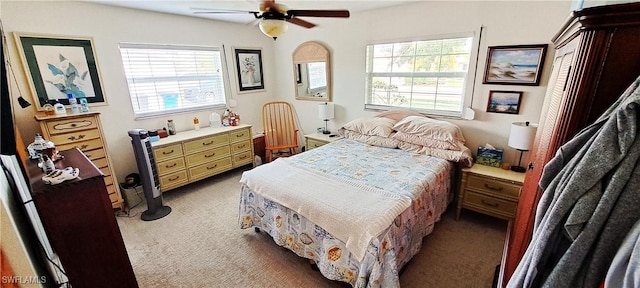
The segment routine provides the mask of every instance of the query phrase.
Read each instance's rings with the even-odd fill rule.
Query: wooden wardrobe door
[[[527,248],[530,241],[538,202],[542,193],[538,185],[544,165],[552,158],[561,144],[556,137],[558,129],[563,129],[558,124],[566,100],[565,93],[567,81],[570,74],[576,48],[579,38],[577,38],[556,52],[548,89],[533,147],[531,151],[532,159],[531,165],[527,172],[519,201],[515,219],[510,227],[502,265],[502,272],[503,286],[507,283]]]

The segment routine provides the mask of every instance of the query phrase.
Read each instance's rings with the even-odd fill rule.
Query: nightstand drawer
[[[491,215],[498,216],[502,216],[506,218],[514,218],[517,207],[517,203],[515,202],[495,198],[485,195],[473,192],[467,191],[463,204],[465,208],[471,209]]]
[[[311,149],[319,147],[324,145],[328,143],[327,142],[315,140],[313,139],[307,139],[307,149]]]
[[[505,196],[511,198],[515,200],[518,199],[521,185],[512,184],[505,182],[473,175],[469,175],[467,182],[466,189],[472,189],[496,195],[500,195]]]

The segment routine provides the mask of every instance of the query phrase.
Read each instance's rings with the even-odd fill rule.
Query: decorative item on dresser
[[[343,138],[342,136],[317,133],[313,133],[305,135],[304,134],[306,145],[306,150],[308,150],[316,148],[334,141]]]
[[[109,154],[98,112],[88,112],[88,113],[53,116],[49,116],[42,114],[38,114],[34,117],[40,124],[43,137],[53,142],[58,150],[65,150],[77,148],[83,152],[102,172],[105,176],[104,180],[111,203],[114,208],[123,208],[124,203],[113,166],[109,158]]]
[[[151,143],[160,181],[160,188],[163,192],[245,165],[253,163],[254,158],[251,125],[242,124],[237,126],[217,127],[207,127],[196,130],[184,131]]]
[[[535,213],[542,192],[538,185],[545,164],[555,156],[557,150],[577,133],[600,117],[618,98],[640,74],[640,53],[636,53],[640,47],[640,2],[586,8],[574,11],[552,39],[555,49],[552,71],[548,83],[548,87],[537,133],[531,150],[533,169],[527,171],[516,216],[505,243],[505,253],[498,286],[505,285],[515,270],[531,239]]]
[[[485,165],[474,165],[470,168],[462,168],[462,174],[461,185],[457,208],[456,219],[459,219],[461,210],[463,208],[500,218],[510,220],[514,218],[522,185],[524,181],[524,174]]]
[[[65,157],[55,163],[56,168],[74,167],[79,169],[79,177],[54,185],[47,185],[42,181],[43,173],[34,161],[27,161],[27,170],[34,202],[52,246],[60,260],[71,285],[75,287],[138,287],[134,273],[112,207],[112,201],[107,195],[103,174],[78,148],[59,152]]]

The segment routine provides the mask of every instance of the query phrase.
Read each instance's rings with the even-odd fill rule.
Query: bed
[[[429,151],[423,146],[393,139],[396,130],[372,132],[366,129],[355,129],[358,136],[348,135],[354,131],[343,128],[339,131],[345,138],[287,158],[281,158],[243,173],[241,180],[241,192],[239,214],[240,228],[245,229],[255,227],[269,234],[277,244],[315,262],[320,272],[328,279],[346,282],[355,287],[399,287],[399,270],[420,250],[423,237],[430,233],[453,198],[452,180],[456,169],[453,161],[428,155]],[[377,134],[374,140],[363,140],[362,133]],[[464,150],[463,163],[469,164],[470,153]],[[395,120],[383,125],[394,125],[399,121]],[[372,125],[379,128],[380,122]]]

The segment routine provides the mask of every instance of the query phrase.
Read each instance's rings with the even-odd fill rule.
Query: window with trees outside
[[[367,63],[366,67],[367,83],[365,109],[386,110],[401,108],[415,110],[426,114],[456,117],[462,117],[465,100],[465,87],[470,73],[469,69],[473,40],[472,36],[449,38],[368,45],[366,53]]]
[[[220,49],[215,47],[185,47],[165,45],[125,44],[120,43],[120,48],[125,74],[130,94],[130,99],[136,118],[164,115],[172,113],[208,109],[221,109],[226,107],[225,87]]]

